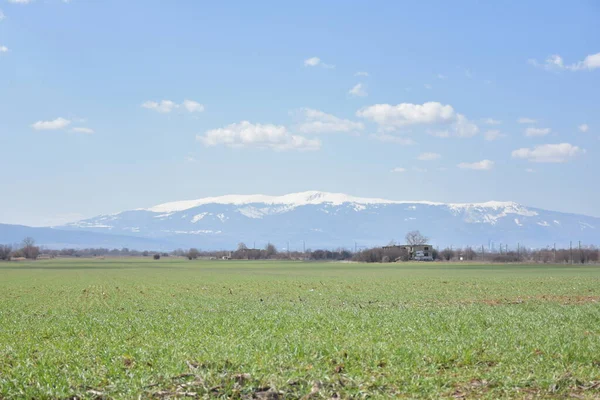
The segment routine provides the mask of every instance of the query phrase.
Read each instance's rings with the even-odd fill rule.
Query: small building
[[[405,249],[408,253],[410,260],[417,261],[433,261],[433,247],[428,244],[423,244],[421,245],[398,245],[384,246],[383,248],[384,250],[399,249]]]
[[[427,244],[417,245],[411,246],[411,250],[410,252],[412,260],[419,261],[433,261],[433,249],[431,245]]]

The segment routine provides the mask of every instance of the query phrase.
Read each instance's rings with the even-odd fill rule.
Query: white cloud
[[[389,143],[393,143],[405,146],[412,145],[416,144],[414,140],[410,138],[397,136],[386,134],[371,134],[369,137],[376,140]]]
[[[541,136],[545,136],[549,134],[551,132],[551,128],[538,128],[530,127],[525,130],[525,135],[529,137]]]
[[[437,153],[429,152],[425,152],[427,153],[423,153],[418,156],[417,159],[421,161],[429,161],[436,160],[442,157],[441,156],[441,155]]]
[[[394,168],[389,172],[396,173],[403,173],[407,171],[405,168],[397,167],[395,168]]]
[[[319,57],[312,57],[305,60],[304,61],[304,66],[308,67],[312,67],[321,66],[321,67],[331,69],[336,67],[333,65],[327,64],[322,61]]]
[[[432,85],[430,84],[424,84],[424,87],[429,90],[433,89],[432,88]]]
[[[539,67],[551,71],[568,70],[572,71],[589,70],[600,68],[600,53],[597,53],[586,56],[583,61],[568,65],[564,64],[564,59],[559,55],[551,55],[542,63],[541,63],[534,59],[528,60],[528,63],[536,67]]]
[[[6,18],[5,15],[1,9],[0,11],[0,21],[4,20]]]
[[[560,70],[565,68],[563,60],[561,56],[557,55],[551,55],[543,63],[539,63],[536,59],[528,59],[528,63],[536,67],[543,68],[547,70]]]
[[[51,121],[39,121],[31,125],[32,128],[36,130],[56,130],[63,129],[70,125],[71,121],[61,117]]]
[[[485,140],[490,141],[498,140],[499,139],[508,136],[504,134],[503,134],[498,130],[489,130],[485,132],[484,136]]]
[[[173,111],[182,107],[187,111],[191,113],[196,112],[204,112],[204,105],[192,100],[185,100],[182,104],[178,104],[170,100],[163,100],[159,102],[153,101],[147,101],[142,104],[142,107],[148,109],[156,111],[160,113],[169,113]]]
[[[483,120],[483,123],[489,125],[498,125],[502,123],[502,121],[496,120],[492,118],[487,118]]]
[[[71,129],[71,132],[78,133],[88,134],[92,134],[95,133],[93,129],[84,127],[75,127]]]
[[[586,132],[589,130],[589,126],[586,124],[582,124],[578,126],[578,128],[580,131],[585,133]]]
[[[600,53],[597,53],[592,55],[588,55],[584,60],[576,65],[573,69],[574,70],[586,69],[590,70],[598,68],[600,68]]]
[[[7,47],[3,45],[1,46],[0,47],[0,53],[5,53],[9,51],[8,47]]]
[[[185,99],[182,104],[185,109],[189,112],[203,112],[205,108],[204,109],[204,105],[194,101]]]
[[[296,126],[294,129],[301,133],[319,134],[322,133],[349,133],[364,130],[364,124],[360,122],[355,122],[347,119],[343,119],[327,113],[317,110],[308,108],[304,108],[295,113],[303,119],[303,122]]]
[[[354,76],[361,76],[368,77],[371,75],[367,72],[363,71],[359,71],[354,74]]]
[[[402,103],[397,105],[383,104],[378,104],[366,107],[356,112],[357,116],[371,120],[380,125],[386,127],[402,127],[411,125],[426,124],[437,124],[453,122],[457,117],[451,105],[443,105],[437,102],[427,102],[423,104]]]
[[[368,95],[367,91],[366,90],[366,86],[361,83],[357,83],[354,87],[350,89],[348,93],[352,96],[355,97],[364,97]]]
[[[446,79],[447,79],[447,76],[446,76],[442,74],[437,74],[437,76],[435,76],[439,79],[443,79],[441,80]]]
[[[312,58],[307,59],[304,61],[304,65],[313,67],[319,65],[321,61],[320,58],[316,57],[312,57]]]
[[[428,169],[424,168],[417,167],[413,167],[412,170],[416,172],[423,172],[423,173],[428,171]]]
[[[525,117],[522,117],[517,120],[517,122],[520,124],[533,124],[537,122],[537,120]]]
[[[197,135],[197,140],[201,142],[206,146],[211,146],[224,145],[230,147],[250,147],[271,149],[280,151],[289,150],[318,150],[321,146],[321,142],[317,139],[308,139],[304,137],[291,134],[285,126],[266,124],[254,124],[247,121],[231,124],[223,128],[215,129],[207,131],[204,135]]]
[[[163,100],[159,103],[154,101],[147,101],[141,105],[144,108],[154,110],[160,113],[169,113],[175,109],[179,107],[177,104],[172,101],[168,100]]]
[[[475,136],[478,133],[479,129],[476,125],[468,120],[465,116],[461,114],[457,114],[456,122],[453,127],[454,132],[457,137],[467,138]]]
[[[28,4],[32,2],[32,0],[8,0],[9,3],[18,4]]]
[[[379,125],[380,130],[388,131],[413,125],[450,125],[450,129],[447,133],[442,131],[444,137],[452,136],[461,137],[471,137],[477,134],[479,129],[475,124],[471,122],[463,115],[455,112],[452,106],[448,105],[444,105],[438,102],[427,102],[423,104],[402,103],[397,105],[383,104],[378,104],[363,108],[357,111],[357,116],[373,121]],[[437,133],[432,134],[439,136]]]
[[[527,168],[525,171],[529,173],[535,173],[535,170],[531,168]]]
[[[561,143],[559,144],[546,144],[537,146],[532,149],[528,148],[522,148],[512,151],[512,157],[515,158],[526,159],[532,162],[543,163],[563,163],[581,154],[585,153],[585,150],[567,143]]]
[[[491,170],[493,167],[495,163],[492,161],[486,159],[478,162],[469,163],[463,162],[458,164],[459,169],[481,170]]]

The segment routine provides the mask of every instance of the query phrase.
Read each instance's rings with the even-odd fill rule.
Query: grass
[[[600,398],[600,267],[588,266],[303,263],[117,259],[113,260],[62,260],[0,264],[0,399],[133,398],[171,398],[187,396],[201,398],[427,398]]]

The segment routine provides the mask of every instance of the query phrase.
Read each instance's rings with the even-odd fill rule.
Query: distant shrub
[[[7,245],[0,245],[0,260],[10,260],[11,257],[12,247]]]
[[[154,260],[159,260],[161,257],[161,255],[159,254],[154,254],[153,257]]]

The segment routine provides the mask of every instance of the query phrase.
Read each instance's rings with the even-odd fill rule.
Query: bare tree
[[[275,246],[273,244],[269,243],[265,248],[266,258],[269,258],[277,254],[277,250]]]
[[[36,259],[40,253],[40,251],[39,247],[35,246],[35,241],[34,239],[30,237],[26,237],[22,242],[22,254],[23,252],[25,258],[32,259]]]
[[[446,248],[440,252],[440,254],[443,260],[448,261],[450,261],[455,256],[455,252],[451,249],[450,248]]]
[[[190,248],[187,254],[188,259],[191,260],[197,259],[200,254],[200,252],[195,248]]]
[[[245,243],[241,242],[237,244],[237,250],[240,251],[246,250],[248,249]]]
[[[412,231],[407,233],[405,239],[407,244],[412,246],[417,245],[422,245],[427,243],[429,239],[420,233],[420,231],[416,230],[417,231]]]
[[[12,247],[7,245],[0,245],[0,260],[10,260],[12,249]]]

